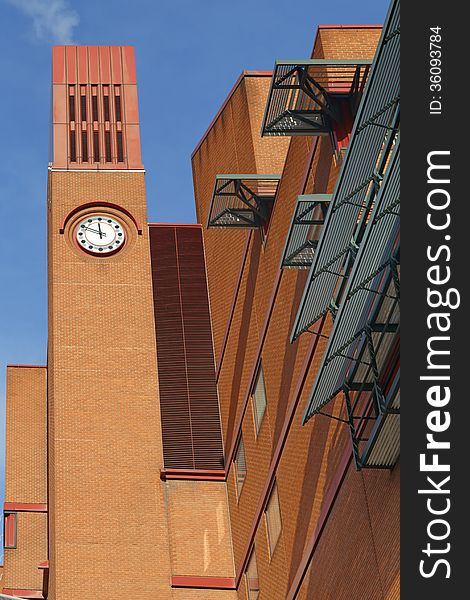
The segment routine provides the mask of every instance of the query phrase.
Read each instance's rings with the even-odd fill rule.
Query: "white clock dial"
[[[78,245],[86,251],[98,255],[108,254],[116,251],[124,245],[125,241],[125,231],[122,225],[115,219],[107,215],[91,215],[81,220],[76,229],[76,238]]]

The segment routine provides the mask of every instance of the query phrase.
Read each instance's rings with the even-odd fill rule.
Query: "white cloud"
[[[43,40],[53,41],[60,44],[70,44],[73,40],[73,30],[79,23],[79,17],[77,13],[67,5],[66,0],[6,0],[24,14],[32,19],[34,31],[38,39]]]

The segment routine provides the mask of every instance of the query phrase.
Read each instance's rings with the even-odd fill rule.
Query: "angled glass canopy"
[[[326,194],[299,195],[298,196],[281,261],[281,268],[309,268],[313,262],[313,258],[318,241],[322,225],[323,225],[330,201],[332,195]]]
[[[371,61],[367,59],[349,60],[311,59],[296,61],[276,61],[262,128],[261,135],[328,135],[331,130],[331,120],[340,121],[342,117],[341,103],[346,101],[353,117],[356,113],[370,68]]]
[[[207,227],[257,228],[266,223],[269,217],[281,176],[276,174],[263,175],[259,174],[218,174],[216,178],[209,214]]]
[[[382,34],[354,125],[347,152],[335,188],[314,256],[309,275],[291,335],[292,341],[306,331],[321,317],[329,311],[334,315],[340,302],[340,293],[349,274],[369,223],[369,217],[390,165],[390,157],[397,140],[400,118],[400,40],[399,1],[393,0]]]

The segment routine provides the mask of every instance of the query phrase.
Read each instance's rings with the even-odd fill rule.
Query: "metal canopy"
[[[264,118],[261,135],[328,135],[331,129],[330,120],[341,121],[341,111],[338,105],[339,100],[348,100],[353,115],[355,115],[370,68],[371,61],[366,59],[351,60],[312,59],[297,61],[276,61]]]
[[[256,228],[264,224],[269,217],[279,183],[281,175],[238,174],[218,174],[216,178],[209,214],[207,227],[223,227]]]
[[[359,467],[376,468],[392,468],[396,463],[400,453],[400,391],[398,387],[399,383],[399,375],[398,373],[397,382],[389,394],[387,403],[384,410],[377,418],[365,444],[363,451],[358,448],[356,463]]]
[[[303,424],[316,414],[326,414],[322,409],[340,392],[344,393],[348,424],[351,432],[356,465],[360,468],[364,466],[392,466],[384,458],[389,450],[391,458],[399,454],[399,440],[394,434],[398,429],[399,400],[384,391],[387,370],[394,361],[393,355],[397,347],[400,317],[399,304],[400,287],[399,278],[399,223],[400,181],[399,177],[400,155],[399,138],[390,159],[390,166],[369,219],[369,224],[350,275],[346,283],[341,304],[337,312],[332,331],[304,414]],[[372,464],[380,455],[385,460],[384,465]],[[386,444],[388,449],[381,448],[380,444]],[[368,434],[368,438],[363,437],[364,432]]]
[[[312,264],[315,251],[331,198],[330,194],[313,194],[298,196],[281,261],[281,268],[309,268]]]
[[[364,341],[373,322],[397,324],[399,295],[399,217],[398,213],[400,188],[399,170],[400,160],[400,145],[398,141],[391,159],[391,166],[370,217],[370,226],[367,230],[362,244],[344,290],[343,300],[337,312],[332,331],[309,400],[304,417],[304,422],[324,407],[341,390],[353,363],[357,361],[357,345]]]
[[[291,336],[292,341],[309,328],[330,309],[334,315],[339,299],[337,294],[349,272],[367,226],[370,212],[375,202],[390,161],[390,154],[395,143],[399,126],[400,48],[399,19],[399,0],[393,0],[355,122],[347,154],[338,177],[329,212],[325,220]]]

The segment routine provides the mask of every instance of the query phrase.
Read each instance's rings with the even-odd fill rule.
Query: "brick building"
[[[58,600],[127,598],[191,600],[268,599],[399,599],[399,178],[399,51],[398,2],[392,2],[385,26],[320,25],[310,59],[276,63],[273,72],[243,72],[191,157],[198,225],[147,223],[133,50],[128,47],[55,47],[53,53],[53,154],[48,179],[49,331],[47,366],[9,365],[7,369],[7,439],[3,593],[14,597]]]

